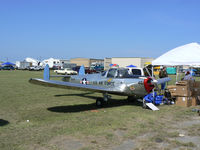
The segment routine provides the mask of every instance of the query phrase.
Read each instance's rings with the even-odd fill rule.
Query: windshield
[[[107,71],[104,71],[101,75],[101,76],[105,76],[105,75]]]
[[[119,69],[117,72],[117,78],[129,78],[130,76],[129,72],[128,74],[128,69]]]
[[[117,69],[111,68],[113,69],[109,69],[107,76],[108,78],[112,78],[116,77],[116,75]]]

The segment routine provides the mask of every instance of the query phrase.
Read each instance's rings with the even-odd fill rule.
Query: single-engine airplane
[[[167,77],[168,78],[164,78],[156,80],[150,77],[138,76],[130,75],[128,69],[124,68],[111,68],[108,70],[102,73],[96,74],[85,74],[84,69],[84,67],[81,67],[79,71],[79,75],[64,75],[50,76],[49,70],[49,66],[47,64],[44,70],[44,79],[32,78],[28,81],[31,83],[50,87],[54,87],[78,90],[91,91],[98,92],[103,94],[103,98],[97,98],[96,100],[96,104],[98,107],[102,107],[108,100],[111,96],[107,94],[112,94],[128,96],[128,99],[143,99],[143,97],[149,93],[159,84],[170,81],[171,79]],[[54,80],[50,80],[50,77],[63,77],[62,81]],[[143,106],[144,104],[144,99],[143,101]]]

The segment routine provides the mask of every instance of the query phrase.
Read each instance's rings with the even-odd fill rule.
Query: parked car
[[[1,67],[1,70],[12,70],[16,69],[12,66],[5,66]]]
[[[29,71],[39,71],[44,69],[40,66],[31,66],[33,67],[29,67]]]
[[[98,73],[97,71],[88,67],[85,67],[85,74],[89,74]],[[75,71],[79,72],[79,70],[81,66],[78,66],[71,68]]]
[[[58,70],[54,70],[55,73],[60,74],[72,75],[76,75],[77,73],[77,71],[75,71],[69,68],[65,68],[65,69]]]

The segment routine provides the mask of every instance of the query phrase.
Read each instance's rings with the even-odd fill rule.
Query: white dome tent
[[[188,44],[185,45],[181,46],[180,46],[169,51],[159,57],[153,61],[152,60],[152,65],[158,65],[173,66],[177,66],[175,67],[182,66],[191,66],[189,67],[199,66],[200,64],[200,45],[197,43],[192,43]],[[178,73],[177,71],[176,82],[177,80]]]
[[[200,45],[197,43],[191,43],[173,49],[162,55],[153,61],[152,60],[152,65],[160,65],[175,66],[186,65],[191,66],[195,66],[200,65]]]

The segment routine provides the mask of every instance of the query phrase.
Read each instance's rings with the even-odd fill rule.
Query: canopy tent
[[[167,52],[159,57],[153,61],[152,60],[152,65],[160,65],[175,66],[186,65],[193,66],[200,65],[200,45],[197,43],[191,43],[173,49]]]
[[[138,67],[136,66],[131,64],[131,65],[125,67],[131,67],[129,68],[134,67]]]
[[[15,64],[10,62],[6,62],[1,65],[5,66],[14,66]]]
[[[111,64],[108,66],[113,67],[118,67],[120,65],[116,64]]]

